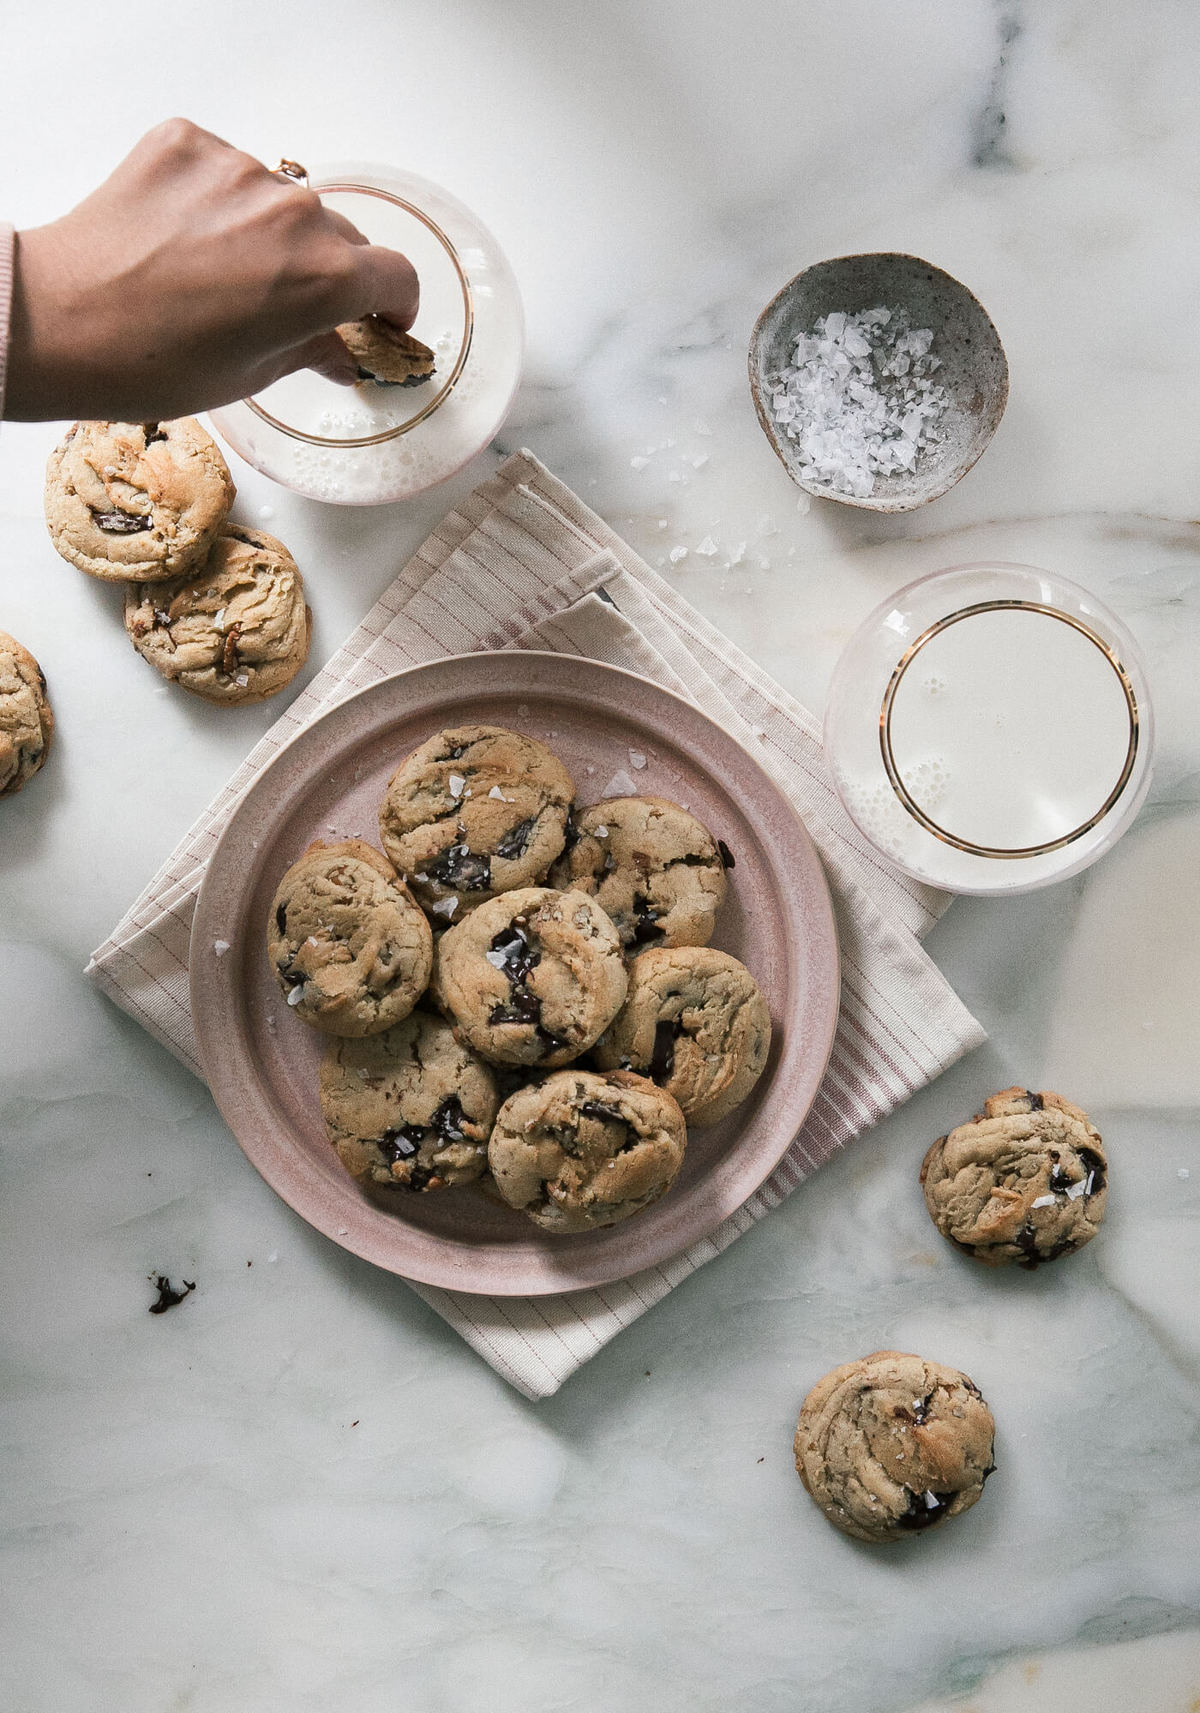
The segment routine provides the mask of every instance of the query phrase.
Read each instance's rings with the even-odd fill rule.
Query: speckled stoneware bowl
[[[754,758],[697,708],[642,677],[574,656],[516,651],[467,655],[411,669],[350,697],[305,728],[260,772],[238,804],[208,864],[192,931],[191,992],[196,1041],[213,1094],[241,1147],[266,1180],[310,1225],[355,1254],[413,1280],[491,1295],[541,1294],[597,1286],[664,1262],[735,1212],[771,1172],[798,1131],[818,1091],[831,1050],[839,1009],[838,949],[831,900],[816,850],[787,798]],[[713,943],[750,967],[768,1003],[774,1027],[768,1066],[747,1101],[720,1124],[691,1131],[681,1176],[658,1204],[610,1229],[556,1238],[472,1187],[400,1198],[392,1212],[370,1204],[340,1166],[326,1135],[318,1102],[318,1068],[324,1040],[292,1016],[273,978],[265,950],[265,924],[278,877],[314,838],[378,836],[378,805],[387,781],[404,756],[439,729],[465,719],[523,730],[550,745],[572,771],[582,803],[599,800],[614,772],[634,766],[641,789],[683,802],[726,843],[735,860]]]
[[[792,479],[809,494],[878,512],[899,512],[915,508],[947,492],[980,458],[1002,417],[1008,394],[1008,366],[1002,343],[986,311],[969,290],[946,272],[916,257],[900,253],[871,253],[824,260],[797,275],[770,302],[756,321],[749,348],[750,385],[759,420],[766,436]],[[922,452],[913,471],[877,476],[870,496],[847,495],[810,478],[798,457],[796,447],[772,415],[768,380],[788,365],[797,337],[830,312],[857,313],[878,306],[907,308],[914,329],[929,328],[934,332],[933,353],[943,362],[935,377],[950,392],[952,403],[942,423],[946,436],[943,445]]]

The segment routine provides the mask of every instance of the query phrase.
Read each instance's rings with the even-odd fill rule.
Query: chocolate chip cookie
[[[427,907],[446,921],[491,897],[540,882],[562,849],[574,785],[564,765],[538,741],[496,726],[464,725],[439,732],[406,759],[389,782],[380,810],[381,841],[389,857]]]
[[[802,1407],[794,1439],[795,1464],[802,1483],[832,1524],[857,1539],[872,1543],[896,1541],[958,1515],[976,1503],[993,1468],[994,1420],[976,1385],[961,1372],[917,1356],[890,1351],[879,1351],[827,1373],[810,1392]]]
[[[648,1081],[623,1071],[603,1074],[574,1069],[557,1073],[509,1097],[498,1114],[487,1153],[497,1189],[508,1204],[523,1211],[541,1228],[556,1235],[582,1232],[619,1223],[657,1201],[671,1185],[683,1161],[686,1144],[686,1123],[674,1099]]]
[[[303,580],[292,556],[279,540],[263,532],[227,524],[200,570],[185,580],[130,584],[125,598],[125,626],[134,646],[164,678],[209,701],[231,704],[262,700],[284,688],[305,663],[311,635],[311,612],[305,602]]]
[[[385,330],[376,316],[368,316],[358,321],[339,325],[337,331],[358,366],[360,379],[382,385],[413,387],[424,384],[433,375],[435,368],[435,352],[411,335],[390,327]]]
[[[487,1059],[509,1064],[554,1067],[568,1062],[590,1047],[618,1012],[626,996],[627,976],[616,929],[594,900],[578,892],[561,893],[547,888],[522,888],[486,902],[441,937],[436,949],[433,991],[440,1006],[455,1019],[464,1037]]]
[[[983,1112],[936,1141],[927,1152],[920,1173],[928,1211],[939,1231],[964,1252],[991,1266],[1015,1261],[1030,1269],[1079,1249],[1095,1235],[1104,1215],[1107,1191],[1107,1162],[1101,1137],[1085,1113],[1056,1093],[1010,1088],[986,1100]]]
[[[370,1196],[394,1203],[398,1192],[428,1192],[476,1180],[486,1169],[488,1140],[500,1100],[491,1070],[466,1046],[457,1041],[449,1024],[426,1011],[415,1011],[395,1026],[364,1038],[331,1041],[325,1052],[320,1073],[320,1098],[327,1129],[342,1165]]]
[[[45,514],[51,538],[61,557],[99,579],[157,581],[192,573],[202,564],[234,501],[235,488],[226,463],[214,441],[193,418],[138,424],[111,422],[77,422],[48,460],[45,490]]]
[[[54,721],[47,694],[46,680],[36,660],[19,642],[0,631],[0,795],[14,795],[40,770],[46,758],[54,731]]]
[[[285,873],[271,903],[267,933],[268,956],[283,991],[298,1017],[323,1033],[356,1037],[374,1035],[407,1017],[428,985],[432,964],[432,932],[422,911],[381,853],[362,841],[349,840],[335,844],[313,843]]]
[[[771,1022],[765,1000],[749,971],[736,958],[708,947],[685,946],[670,948],[648,947],[631,964],[626,1003],[591,1052],[595,1063],[605,1069],[626,1069],[650,1078],[675,1098],[690,1125],[702,1126],[718,1122],[749,1096],[766,1063],[771,1041]]]
[[[666,799],[649,796],[605,800],[575,813],[567,847],[549,877],[551,884],[562,889],[573,887],[593,895],[616,924],[623,943],[633,953],[645,946],[706,945],[713,934],[716,914],[726,891],[725,867],[716,840],[691,813]]]

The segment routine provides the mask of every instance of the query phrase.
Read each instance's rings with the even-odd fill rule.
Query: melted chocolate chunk
[[[469,746],[465,744],[458,744],[446,751],[442,759],[451,760],[459,760],[466,752],[466,750]]]
[[[157,442],[167,442],[168,436],[157,421],[143,424],[144,439],[146,448]]]
[[[185,1297],[195,1289],[195,1282],[182,1281],[183,1290],[174,1290],[168,1277],[163,1275],[154,1275],[152,1280],[158,1292],[158,1299],[148,1307],[151,1314],[161,1314],[170,1308],[183,1301]]]
[[[508,1003],[496,1005],[489,1014],[489,1024],[494,1025],[502,1023],[540,1024],[541,1005],[540,1000],[526,989],[522,988],[514,991]]]
[[[1077,1152],[1088,1174],[1085,1183],[1084,1194],[1085,1198],[1099,1192],[1105,1187],[1106,1175],[1104,1162],[1092,1149],[1082,1148]]]
[[[282,935],[286,934],[286,903],[282,902],[277,906],[275,915],[278,932]]]
[[[451,846],[432,861],[426,864],[423,872],[430,879],[456,891],[473,891],[487,888],[491,881],[490,858],[486,855],[474,855],[466,843],[458,843]]]
[[[935,1389],[931,1389],[924,1397],[914,1402],[913,1411],[913,1420],[916,1425],[922,1425],[927,1419],[930,1405],[934,1396]]]
[[[407,1124],[385,1131],[375,1144],[390,1164],[411,1160],[417,1155],[422,1145],[432,1139],[445,1143],[456,1143],[466,1140],[465,1116],[461,1103],[456,1097],[448,1097],[439,1104],[427,1126]],[[397,1180],[396,1187],[414,1190],[423,1188],[432,1175],[431,1170],[417,1166],[403,1181]]]
[[[496,934],[491,942],[490,950],[501,955],[503,962],[502,968],[511,986],[515,988],[524,984],[533,968],[540,962],[540,951],[533,947],[523,927],[514,922]]]
[[[1026,1090],[1025,1095],[1030,1103],[1030,1112],[1044,1110],[1044,1102],[1040,1094],[1030,1090]]]
[[[660,1019],[656,1026],[654,1042],[649,1069],[650,1077],[657,1083],[663,1083],[671,1077],[674,1067],[674,1043],[682,1032],[682,1021],[677,1019]]]
[[[917,1531],[926,1528],[940,1520],[946,1513],[955,1497],[954,1493],[939,1493],[928,1490],[922,1493],[910,1492],[907,1511],[897,1521],[897,1526],[903,1530]]]
[[[572,813],[568,814],[564,830],[564,836],[563,855],[569,852],[579,841],[580,831]]]
[[[534,815],[520,822],[506,832],[495,847],[494,856],[508,860],[516,859],[523,855],[526,849],[531,835],[538,823],[538,817]]]
[[[723,867],[727,870],[732,870],[736,866],[733,854],[724,840],[718,839],[717,844]]]
[[[106,533],[121,535],[137,533],[147,531],[152,528],[152,519],[148,516],[136,515],[117,510],[103,511],[92,509],[92,517],[97,526]]]
[[[389,1164],[410,1159],[418,1153],[420,1145],[426,1133],[423,1128],[408,1125],[386,1130],[377,1140],[376,1145],[387,1160]]]
[[[648,899],[644,895],[634,894],[634,916],[633,941],[637,944],[646,944],[663,937],[664,930],[658,926],[659,912],[650,906]]]

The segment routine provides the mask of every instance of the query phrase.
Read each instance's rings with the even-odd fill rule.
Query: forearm
[[[14,232],[11,226],[0,221],[0,419],[3,419],[9,341],[13,272]]]

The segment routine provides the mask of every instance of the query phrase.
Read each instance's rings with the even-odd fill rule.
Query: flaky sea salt
[[[820,318],[811,332],[797,338],[790,364],[768,382],[772,414],[796,449],[809,478],[835,491],[866,498],[873,492],[877,476],[913,471],[922,453],[943,443],[942,420],[951,401],[947,389],[931,378],[941,362],[931,351],[933,336],[931,329],[913,329],[906,309],[880,306],[851,315],[835,312]]]
[[[219,958],[224,956],[230,949],[230,943],[222,939],[215,939],[213,942],[213,952]]]
[[[604,788],[602,794],[604,798],[637,796],[637,785],[625,770],[618,770],[610,779]]]
[[[459,904],[459,899],[456,894],[434,902],[429,908],[432,914],[444,916],[448,919],[452,918]]]
[[[456,800],[462,796],[465,784],[465,777],[451,772],[448,777],[448,785],[451,796]]]
[[[680,563],[683,559],[687,557],[688,549],[682,545],[677,545],[670,550],[669,557],[670,562],[674,565]]]
[[[634,769],[639,770],[645,769],[647,765],[647,759],[646,754],[635,749],[631,748],[628,752],[631,765]]]
[[[718,553],[718,545],[710,533],[704,537],[698,544],[695,551],[699,555],[710,557]]]

